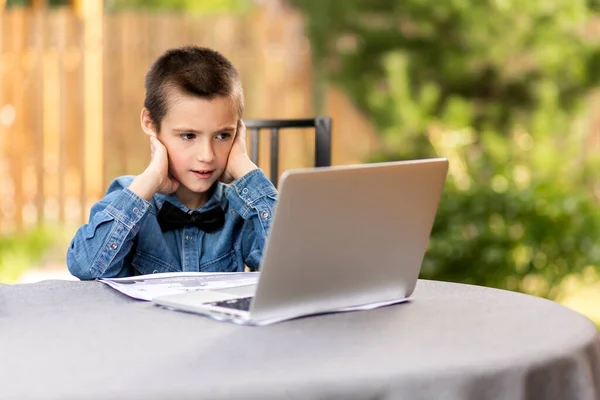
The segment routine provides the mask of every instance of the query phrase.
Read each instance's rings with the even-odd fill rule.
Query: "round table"
[[[590,320],[554,302],[513,292],[467,285],[420,280],[410,302],[373,310],[313,316],[262,327],[246,327],[212,320],[201,316],[159,308],[147,302],[133,300],[98,282],[44,281],[36,284],[0,285],[0,399],[278,399],[285,398],[312,399],[503,399],[598,399],[600,395],[600,335]]]

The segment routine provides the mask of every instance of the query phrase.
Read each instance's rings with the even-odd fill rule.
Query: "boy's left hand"
[[[246,128],[242,120],[240,119],[237,127],[233,145],[230,151],[226,168],[220,179],[224,183],[228,184],[241,177],[253,170],[259,168],[250,159],[247,152],[245,136],[246,138]]]

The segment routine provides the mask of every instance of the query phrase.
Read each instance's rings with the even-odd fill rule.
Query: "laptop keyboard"
[[[252,296],[246,297],[234,299],[224,301],[220,301],[205,303],[210,305],[234,309],[246,311],[249,311],[252,298],[253,298]]]

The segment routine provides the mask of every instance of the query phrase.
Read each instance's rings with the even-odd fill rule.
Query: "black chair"
[[[279,175],[279,139],[280,129],[289,128],[315,128],[315,155],[314,166],[318,167],[331,166],[331,117],[321,116],[315,118],[305,119],[287,119],[275,120],[245,119],[244,122],[248,131],[250,132],[250,157],[252,161],[258,165],[259,155],[259,131],[262,129],[270,129],[271,133],[270,140],[270,179],[276,187]]]

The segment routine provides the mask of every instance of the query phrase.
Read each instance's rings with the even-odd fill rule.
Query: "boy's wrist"
[[[258,169],[258,165],[254,164],[249,158],[242,163],[233,171],[232,172],[232,177],[235,181],[236,180],[242,177],[248,173],[256,169]]]
[[[141,174],[137,176],[129,186],[129,190],[131,191],[141,198],[149,202],[157,192],[159,187],[159,180],[150,172],[146,170]]]

